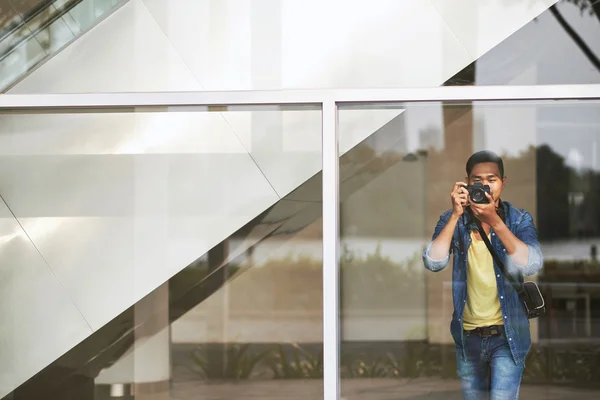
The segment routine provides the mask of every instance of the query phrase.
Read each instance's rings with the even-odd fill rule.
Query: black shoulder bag
[[[518,294],[523,305],[528,319],[537,318],[545,313],[545,301],[536,283],[532,281],[527,281],[522,284],[513,278],[514,277],[507,272],[503,263],[494,250],[479,220],[473,216],[472,211],[468,209],[478,228],[481,237],[492,256],[504,275],[509,281]]]

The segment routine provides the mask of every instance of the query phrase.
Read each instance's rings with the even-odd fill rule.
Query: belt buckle
[[[482,337],[491,337],[499,334],[499,328],[496,326],[491,326],[483,329],[482,330]]]

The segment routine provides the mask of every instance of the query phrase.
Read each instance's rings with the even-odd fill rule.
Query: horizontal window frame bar
[[[324,103],[332,102],[338,105],[371,105],[382,103],[449,102],[551,100],[600,100],[600,83],[587,85],[547,85],[525,86],[452,86],[413,88],[354,89],[290,90],[266,91],[258,90],[236,91],[155,92],[115,93],[47,94],[5,94],[0,96],[0,111],[53,110],[59,112],[63,109],[91,109],[148,107],[212,106],[216,107],[261,105],[266,106],[289,105],[302,106],[306,105],[319,106]]]

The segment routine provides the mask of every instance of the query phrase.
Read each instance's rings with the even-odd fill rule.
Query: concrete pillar
[[[132,390],[136,400],[170,400],[169,385],[171,368],[170,357],[170,330],[168,314],[169,286],[165,283],[139,302],[134,307],[136,325],[143,324],[140,328],[136,329],[133,362],[134,384]]]
[[[224,241],[209,251],[208,255],[209,273],[219,275],[218,281],[224,282],[223,286],[211,295],[211,307],[207,309],[206,321],[206,325],[209,337],[221,338],[215,343],[210,343],[207,352],[208,365],[207,378],[212,379],[221,379],[225,377],[227,362],[227,342],[228,332],[227,325],[229,318],[229,290],[227,282],[228,272],[228,267],[223,265],[227,258],[228,254],[228,242]]]
[[[121,395],[123,400],[131,399],[140,400],[166,400],[170,399],[169,390],[169,385],[171,374],[170,347],[170,330],[168,314],[168,300],[169,296],[168,283],[165,283],[143,299],[134,306],[134,323],[138,327],[134,334],[135,341],[131,349],[127,352],[113,365],[101,371],[95,381],[97,395],[94,400],[107,399],[116,395]]]

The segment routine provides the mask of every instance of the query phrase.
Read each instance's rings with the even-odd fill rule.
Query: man
[[[533,275],[541,269],[543,260],[535,226],[530,213],[500,199],[506,183],[502,158],[492,152],[482,151],[472,155],[466,163],[467,181],[469,186],[479,182],[484,185],[489,185],[490,193],[484,193],[489,201],[485,204],[473,201],[465,187],[467,182],[456,182],[450,195],[452,208],[442,214],[435,228],[432,239],[423,252],[424,265],[429,271],[438,272],[446,267],[453,253],[453,300],[454,310],[450,327],[451,334],[456,344],[457,368],[465,400],[489,398],[493,400],[518,398],[524,362],[531,345],[529,323],[518,294],[493,259],[479,233],[473,217],[479,220],[492,245],[508,272],[523,283],[523,275]]]

